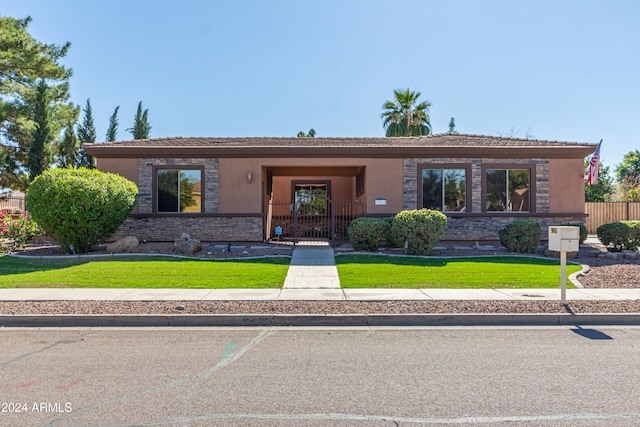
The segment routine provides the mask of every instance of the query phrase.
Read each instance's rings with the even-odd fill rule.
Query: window
[[[294,198],[298,214],[305,215],[327,215],[327,198],[328,196],[326,184],[304,183],[294,183]]]
[[[186,212],[202,212],[202,170],[162,169],[157,169],[157,212],[169,213]]]
[[[530,212],[530,169],[486,169],[486,211]]]
[[[466,209],[466,169],[422,169],[422,207],[443,212],[464,212]]]

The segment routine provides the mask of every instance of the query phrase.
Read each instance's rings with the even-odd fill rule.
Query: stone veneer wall
[[[498,232],[508,224],[518,219],[531,219],[537,221],[541,226],[542,238],[546,239],[548,226],[552,225],[573,224],[584,224],[587,219],[583,216],[560,216],[549,212],[549,161],[545,159],[493,159],[449,158],[406,158],[403,163],[403,207],[407,210],[418,209],[418,164],[426,164],[444,168],[449,164],[471,164],[471,184],[472,190],[470,199],[471,205],[471,213],[463,216],[449,216],[447,228],[443,240],[499,240]],[[535,200],[536,212],[530,215],[503,213],[488,213],[482,212],[482,164],[510,164],[535,165]]]
[[[170,159],[162,158],[143,158],[139,160],[138,199],[139,213],[153,213],[153,196],[152,192],[153,172],[153,166],[183,166],[187,167],[192,166],[199,167],[204,166],[204,171],[203,184],[205,213],[216,213],[218,210],[218,195],[219,173],[218,158],[203,158],[199,159],[185,158],[174,158]]]
[[[115,240],[130,235],[136,236],[138,240],[157,241],[173,241],[179,238],[184,231],[189,234],[191,238],[203,241],[263,241],[263,216],[229,216],[187,216],[183,217],[177,216],[163,217],[165,216],[143,217],[136,216],[128,218],[125,222],[111,238]]]
[[[139,240],[156,241],[173,241],[181,236],[185,231],[192,238],[204,241],[263,241],[263,215],[250,216],[242,215],[235,216],[223,215],[217,215],[219,204],[218,198],[219,174],[219,164],[217,158],[141,158],[138,164],[139,169],[138,190],[138,213],[130,216],[111,238],[115,240],[130,235],[136,236]],[[204,167],[203,185],[204,195],[204,207],[205,211],[201,214],[161,214],[153,213],[153,166]]]
[[[547,240],[548,234],[548,227],[553,226],[571,224],[585,224],[587,219],[583,217],[565,216],[535,216],[531,217],[495,215],[489,216],[480,216],[448,217],[447,227],[442,240],[453,241],[499,241],[499,230],[503,228],[510,223],[519,219],[528,219],[533,220],[539,223],[541,227],[541,240]]]

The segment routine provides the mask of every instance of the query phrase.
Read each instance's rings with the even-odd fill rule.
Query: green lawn
[[[136,258],[100,260],[38,260],[0,256],[0,288],[29,287],[79,287],[102,288],[276,288],[282,287],[288,270],[289,258],[276,258],[235,261],[188,260],[175,258]]]
[[[469,258],[438,258],[392,257],[377,255],[341,255],[336,257],[337,267],[342,287],[347,288],[434,288],[438,287],[453,288],[551,288],[560,286],[560,261],[536,258],[505,256]],[[580,270],[580,266],[573,264],[567,264],[567,275]],[[574,287],[567,279],[567,287]]]

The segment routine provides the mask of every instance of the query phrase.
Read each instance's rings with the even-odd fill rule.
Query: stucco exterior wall
[[[550,212],[585,212],[584,185],[584,162],[579,159],[551,159],[549,162],[549,174]]]
[[[403,166],[402,159],[350,158],[282,158],[275,159],[265,158],[256,159],[250,158],[220,158],[219,163],[219,213],[253,213],[262,212],[264,182],[266,169],[273,169],[277,176],[292,176],[298,179],[327,179],[335,175],[334,170],[341,168],[353,168],[353,177],[357,168],[365,167],[366,211],[375,214],[394,214],[402,210],[403,198],[401,191],[403,179]],[[326,174],[306,174],[300,173],[313,168],[325,168]],[[373,201],[380,197],[387,199],[387,206],[376,206]],[[334,193],[334,187],[332,184],[332,199],[341,200],[344,195]],[[253,176],[253,182],[249,184],[246,177],[250,171]],[[354,178],[352,186],[356,186]]]
[[[138,159],[119,158],[115,159],[109,158],[100,158],[96,160],[96,168],[102,171],[118,174],[139,185],[138,163]],[[139,210],[137,201],[132,212],[136,214]]]
[[[315,181],[319,182],[328,181],[331,183],[331,190],[330,199],[337,201],[348,201],[355,200],[355,177],[343,176],[273,176],[273,201],[287,201],[291,200],[292,186],[292,182],[297,181]]]

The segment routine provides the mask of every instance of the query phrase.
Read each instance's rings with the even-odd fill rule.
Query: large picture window
[[[195,212],[199,213],[202,212],[202,171],[197,169],[157,169],[157,212],[162,213]]]
[[[486,169],[486,211],[530,212],[530,169]]]
[[[422,207],[443,212],[464,212],[466,209],[466,169],[422,169]]]

